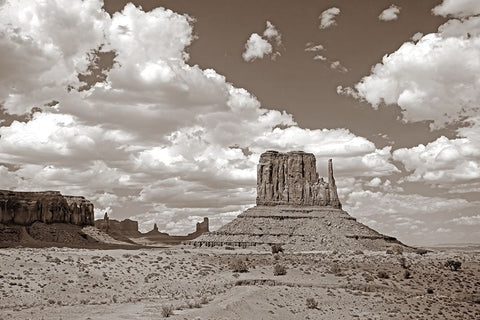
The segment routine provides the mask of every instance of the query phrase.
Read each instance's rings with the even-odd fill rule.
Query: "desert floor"
[[[163,319],[171,308],[169,319],[390,319],[480,319],[480,250],[438,250],[422,255],[414,253],[359,252],[339,253],[335,252],[283,253],[274,255],[266,249],[262,252],[239,249],[234,250],[194,248],[183,245],[166,249],[114,250],[100,250],[57,248],[18,248],[0,249],[0,319]],[[453,271],[444,267],[444,263],[449,259],[461,261],[461,270]],[[241,265],[240,260],[247,266],[249,272],[233,272],[232,265]],[[286,274],[273,276],[276,263],[286,268]],[[310,298],[310,309],[306,300]],[[407,271],[411,277],[405,277]]]

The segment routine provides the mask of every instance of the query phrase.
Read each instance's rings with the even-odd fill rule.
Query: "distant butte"
[[[284,153],[273,151],[267,151],[260,156],[259,163],[257,167],[257,191],[256,206],[247,210],[239,215],[236,219],[222,227],[218,231],[205,233],[198,238],[187,243],[198,247],[205,246],[237,246],[241,247],[279,244],[289,251],[325,250],[385,250],[396,245],[405,246],[394,238],[381,234],[359,222],[343,210],[337,193],[337,189],[333,172],[333,160],[328,160],[328,182],[318,176],[316,169],[316,160],[314,154],[301,151]]]

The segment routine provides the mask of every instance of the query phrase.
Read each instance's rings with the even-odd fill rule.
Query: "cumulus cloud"
[[[480,215],[476,215],[474,216],[465,216],[458,218],[452,219],[451,222],[461,225],[473,226],[480,225]]]
[[[390,7],[382,11],[379,16],[378,15],[379,20],[386,21],[390,21],[398,19],[398,16],[400,12],[401,8],[393,4]]]
[[[260,154],[267,149],[312,151],[319,157],[319,170],[325,170],[326,159],[334,157],[337,175],[366,176],[383,176],[399,171],[391,162],[391,148],[378,149],[372,142],[345,129],[311,130],[299,127],[291,114],[263,108],[258,100],[246,90],[235,87],[214,70],[189,65],[187,49],[193,40],[193,18],[160,7],[147,12],[130,4],[110,17],[103,9],[100,0],[54,2],[10,1],[3,3],[0,22],[0,46],[2,69],[16,68],[22,72],[0,72],[0,95],[7,113],[31,114],[29,118],[0,127],[0,181],[2,188],[28,190],[56,189],[68,194],[84,195],[93,201],[100,217],[106,210],[115,218],[136,217],[144,229],[151,229],[151,222],[157,222],[163,230],[182,233],[191,231],[197,217],[209,216],[214,227],[226,222],[255,201],[256,166]],[[105,79],[83,90],[76,90],[85,85],[78,80],[78,74],[87,72],[94,51],[114,52],[114,64],[105,73]],[[281,45],[281,35],[270,22],[261,37],[275,47]],[[60,29],[59,21],[70,27]],[[53,13],[57,20],[49,19]]]
[[[454,215],[463,214],[467,215],[476,210],[479,203],[462,199],[451,199],[440,197],[431,197],[414,194],[405,194],[398,192],[362,190],[358,186],[344,195],[343,207],[360,221],[383,233],[396,236],[402,241],[408,244],[420,243],[431,244],[439,243],[436,234],[438,229],[450,229],[456,235],[448,241],[460,242],[479,241],[478,234],[465,233],[461,225],[454,226],[450,221]],[[467,219],[459,219],[463,221]]]
[[[256,33],[253,33],[247,41],[245,45],[245,50],[242,56],[244,60],[248,62],[252,61],[256,59],[263,59],[263,57],[272,53],[272,45],[266,40]]]
[[[480,14],[480,2],[476,0],[444,0],[441,4],[433,8],[432,11],[435,15],[448,16],[461,17],[465,17]]]
[[[410,173],[404,180],[425,182],[453,190],[474,190],[480,166],[480,145],[479,134],[480,120],[478,116],[480,103],[480,25],[480,16],[470,16],[477,14],[478,1],[445,1],[434,9],[434,13],[462,17],[462,19],[450,19],[438,28],[438,32],[425,35],[418,33],[413,36],[413,42],[406,42],[396,51],[383,57],[382,62],[374,66],[370,75],[366,76],[352,88],[338,86],[337,93],[350,95],[357,99],[364,100],[376,108],[382,105],[398,105],[402,111],[402,120],[406,122],[428,121],[432,130],[443,128],[448,125],[458,126],[456,138],[441,137],[431,142],[408,148],[402,148],[394,151],[393,156],[396,161],[400,161]],[[454,183],[462,183],[463,187],[459,189],[454,188]]]
[[[256,59],[262,59],[266,56],[270,56],[273,61],[281,54],[279,50],[282,45],[282,41],[281,34],[270,21],[266,21],[266,28],[263,34],[263,37],[256,33],[251,34],[245,45],[245,50],[242,55],[243,59],[248,62],[254,61]]]
[[[443,136],[425,145],[421,144],[415,147],[398,149],[393,152],[394,159],[403,163],[405,167],[408,171],[414,172],[405,179],[412,181],[426,181],[432,183],[446,183],[471,181],[480,178],[480,117],[470,118],[471,126],[458,129],[459,138],[451,139]]]
[[[340,14],[340,9],[335,7],[334,7],[327,9],[321,13],[320,17],[319,15],[320,23],[319,28],[321,29],[325,29],[330,27],[336,25],[336,21],[335,19],[338,14]]]

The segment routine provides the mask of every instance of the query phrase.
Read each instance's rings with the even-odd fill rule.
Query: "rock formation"
[[[154,224],[153,229],[145,233],[138,232],[138,222],[128,219],[121,221],[110,219],[107,214],[103,219],[97,219],[95,222],[95,227],[107,233],[116,240],[127,242],[135,242],[137,238],[144,238],[153,241],[168,243],[179,243],[186,240],[191,240],[196,238],[202,234],[209,231],[209,221],[207,217],[204,218],[203,222],[197,222],[195,231],[184,236],[172,236],[167,233],[160,232],[156,223]]]
[[[315,156],[311,153],[306,153],[302,151],[297,151],[286,153],[280,153],[276,151],[267,151],[260,156],[260,160],[257,169],[257,195],[256,204],[269,206],[278,205],[321,206],[329,206],[335,208],[341,208],[341,204],[338,198],[333,171],[332,160],[329,160],[328,173],[328,184],[321,178],[319,179],[316,169],[316,161]]]
[[[77,196],[63,196],[59,191],[31,192],[21,192],[4,190],[0,190],[0,223],[22,225],[26,226],[31,225],[35,222],[49,223],[64,223],[77,225],[81,226],[94,224],[94,205],[83,197]]]
[[[218,231],[205,233],[196,239],[185,243],[197,246],[236,246],[245,247],[249,246],[281,244],[288,251],[321,250],[383,250],[402,244],[393,237],[385,236],[358,222],[346,212],[341,209],[334,177],[332,159],[328,163],[328,183],[319,178],[316,169],[316,161],[313,154],[298,151],[286,153],[281,153],[274,151],[267,151],[261,155],[257,170],[257,206],[249,209],[239,215],[236,219],[222,227]]]

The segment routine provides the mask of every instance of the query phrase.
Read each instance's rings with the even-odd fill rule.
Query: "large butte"
[[[318,177],[315,156],[311,153],[306,153],[302,151],[283,153],[275,151],[267,151],[261,155],[257,169],[257,192],[256,205],[237,216],[233,221],[221,227],[218,231],[206,233],[188,243],[198,247],[227,246],[234,246],[245,247],[252,246],[261,247],[279,244],[287,251],[334,250],[384,250],[397,246],[405,246],[394,238],[383,235],[362,224],[343,210],[338,195],[334,177],[332,159],[328,163],[328,181]]]

